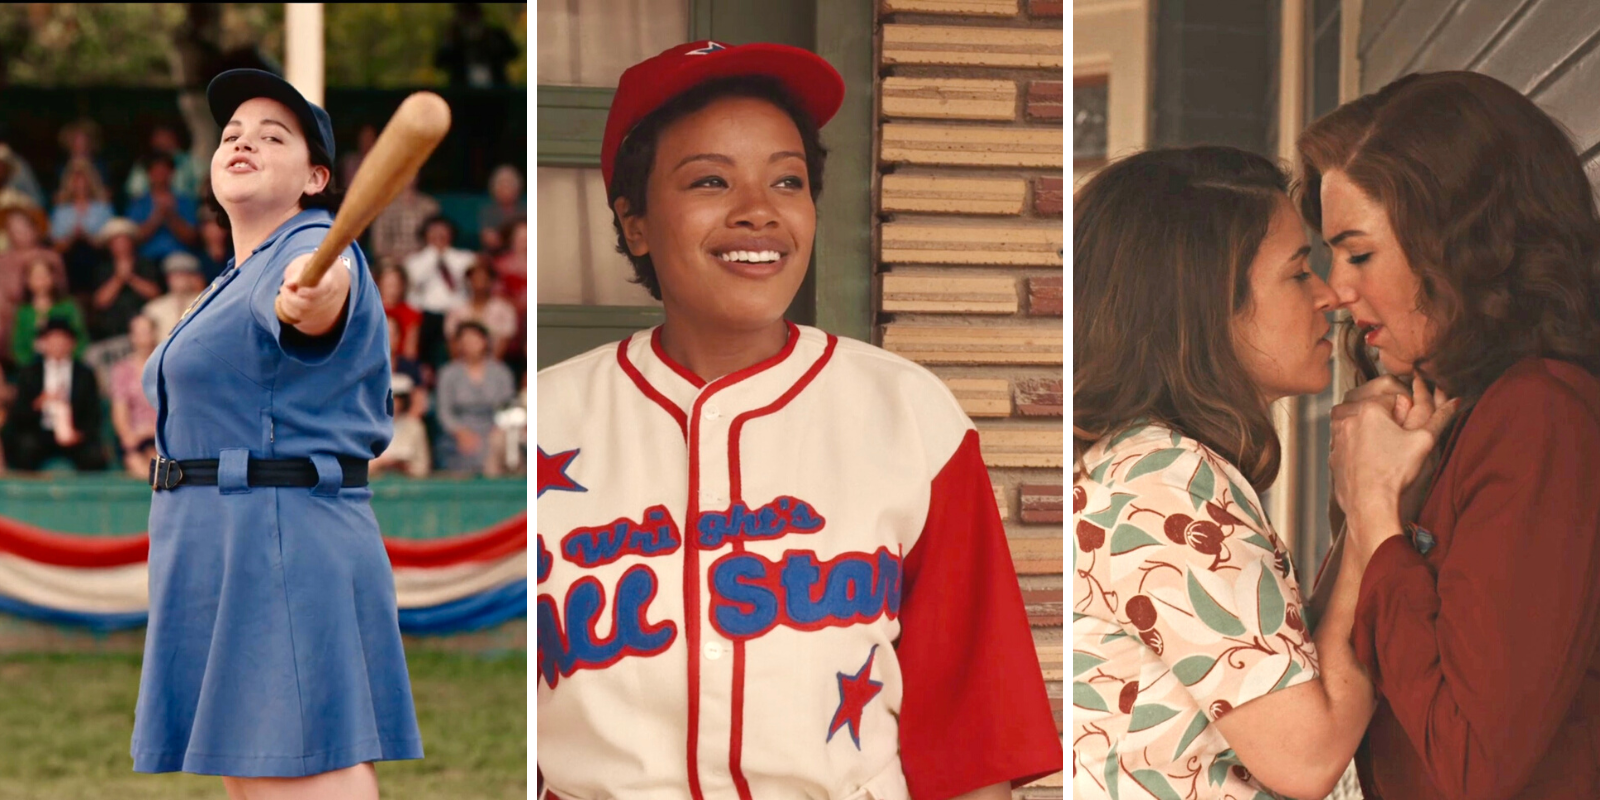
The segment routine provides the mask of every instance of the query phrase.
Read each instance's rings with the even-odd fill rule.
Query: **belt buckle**
[[[175,489],[181,482],[184,476],[183,471],[177,461],[158,456],[156,460],[150,486],[156,491]]]

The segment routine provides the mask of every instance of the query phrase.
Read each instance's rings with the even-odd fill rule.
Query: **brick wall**
[[[1037,0],[880,0],[877,95],[880,99],[875,196],[878,329],[883,347],[925,365],[945,380],[977,426],[1016,564],[1058,724],[1063,721],[1063,302],[1063,3]],[[1063,778],[1059,774],[1017,792],[1017,797],[1061,798]]]

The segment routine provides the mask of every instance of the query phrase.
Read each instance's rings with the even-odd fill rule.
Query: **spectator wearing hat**
[[[127,216],[139,225],[140,256],[159,262],[170,253],[188,248],[197,242],[198,206],[194,195],[177,193],[173,188],[174,162],[170,155],[159,153],[147,160],[149,192],[135,197],[128,205]]]
[[[140,313],[151,318],[155,324],[158,342],[164,340],[181,319],[184,313],[198,297],[206,285],[202,275],[198,258],[188,252],[179,251],[168,254],[161,262],[167,285],[167,292],[145,304]]]
[[[51,318],[37,335],[41,358],[18,370],[16,395],[0,436],[10,467],[27,471],[38,470],[47,459],[59,456],[70,460],[79,470],[92,471],[104,469],[106,460],[100,441],[101,399],[92,370],[73,356],[77,333],[65,319]]]
[[[410,256],[421,248],[419,232],[426,221],[440,214],[441,208],[437,200],[419,191],[414,177],[399,196],[376,217],[371,227],[370,240],[373,258],[383,268],[400,265]]]
[[[64,167],[61,187],[55,198],[56,203],[50,218],[50,233],[54,250],[63,256],[67,270],[69,292],[75,294],[87,291],[92,284],[94,269],[102,255],[97,246],[102,229],[113,217],[109,194],[94,164],[85,158],[74,158]]]
[[[155,441],[157,414],[144,393],[142,385],[143,370],[157,343],[154,322],[147,317],[135,315],[128,323],[127,332],[132,351],[112,366],[109,381],[112,423],[119,443],[125,469],[131,477],[147,478],[150,461],[157,456]]]
[[[9,136],[3,125],[0,125],[0,164],[4,165],[0,170],[0,194],[15,193],[36,207],[43,207],[46,201],[46,197],[33,170],[26,160],[11,147]]]
[[[0,212],[0,228],[5,232],[10,248],[0,252],[0,352],[9,352],[17,308],[27,297],[27,269],[30,264],[42,260],[49,265],[64,295],[67,285],[65,265],[59,254],[44,245],[39,239],[40,223],[36,209],[24,207],[12,207]]]
[[[401,372],[391,374],[391,389],[395,401],[394,435],[384,452],[369,463],[369,474],[380,474],[384,472],[401,472],[413,478],[425,478],[431,473],[432,460],[426,427],[422,419],[423,404],[419,402],[426,390],[417,385],[412,376]]]
[[[132,318],[139,314],[145,305],[161,296],[164,290],[161,271],[156,264],[138,254],[135,242],[138,226],[126,218],[114,218],[103,227],[98,243],[105,248],[105,256],[97,262],[92,278],[95,287],[90,302],[92,313],[88,324],[91,340],[98,341],[125,333]]]
[[[65,286],[47,260],[39,258],[26,265],[25,302],[18,307],[11,337],[13,361],[20,366],[26,366],[37,361],[37,336],[52,322],[60,321],[74,334],[75,346],[72,356],[78,358],[89,341],[83,314],[77,302],[65,294]]]
[[[420,357],[424,362],[437,365],[448,358],[443,323],[445,316],[468,299],[466,271],[476,263],[477,257],[473,252],[456,248],[454,242],[457,232],[454,224],[444,215],[436,215],[423,222],[416,234],[422,241],[423,248],[406,259],[405,266],[410,282],[408,302],[423,313],[420,341]]]

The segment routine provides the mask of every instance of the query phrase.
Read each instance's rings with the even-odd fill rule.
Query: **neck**
[[[265,214],[240,214],[230,209],[229,215],[237,267],[241,263],[275,230],[301,211],[297,204],[288,208]]]
[[[709,382],[757,364],[778,354],[786,345],[788,334],[787,326],[781,318],[759,328],[743,330],[697,326],[680,322],[681,316],[669,313],[662,327],[661,344],[667,355],[705,381]]]

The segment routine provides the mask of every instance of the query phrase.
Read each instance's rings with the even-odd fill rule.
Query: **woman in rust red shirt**
[[[1600,486],[1600,272],[1600,223],[1581,159],[1561,127],[1515,90],[1484,75],[1455,72],[1407,76],[1322,118],[1301,135],[1302,209],[1334,251],[1330,283],[1353,318],[1349,347],[1371,384],[1332,414],[1334,494],[1348,521],[1340,568],[1364,570],[1352,643],[1382,699],[1356,761],[1366,798],[1600,798]],[[1438,436],[1417,425],[1449,397],[1460,407],[1451,428]]]

